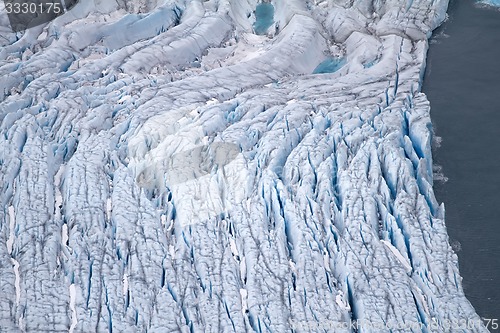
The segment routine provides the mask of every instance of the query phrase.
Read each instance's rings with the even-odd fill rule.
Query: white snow
[[[69,288],[70,300],[69,306],[72,314],[71,317],[71,325],[69,329],[69,333],[72,333],[76,327],[78,323],[76,308],[76,288],[74,284],[71,284]]]
[[[106,203],[106,218],[109,220],[111,218],[112,212],[112,203],[111,198],[107,198]]]
[[[8,207],[9,221],[9,236],[6,243],[8,253],[11,254],[13,249],[13,245],[15,237],[15,211],[13,206],[12,205]]]
[[[62,226],[61,241],[61,245],[66,248],[68,240],[69,239],[68,228],[67,224],[63,224]]]
[[[19,307],[21,295],[20,277],[19,268],[19,262],[15,259],[11,258],[12,263],[15,276],[15,297],[16,305],[18,305]]]
[[[241,304],[242,304],[241,310],[242,314],[246,314],[245,313],[248,307],[247,302],[248,293],[246,289],[240,289]]]
[[[339,294],[336,296],[335,301],[336,299],[336,304],[342,309],[348,311],[352,310],[351,309],[349,305],[344,302],[344,297],[345,297],[342,291],[339,291]]]
[[[129,285],[128,276],[126,273],[123,276],[123,295],[126,295],[129,289]]]
[[[412,270],[412,268],[410,264],[407,259],[403,257],[399,251],[389,242],[385,240],[381,240],[382,243],[387,246],[389,250],[393,253],[400,262],[406,268],[407,272],[411,272]]]

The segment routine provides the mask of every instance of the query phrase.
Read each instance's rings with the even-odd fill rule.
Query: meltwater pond
[[[479,6],[471,0],[452,0],[448,11],[450,19],[436,31],[429,51],[423,89],[431,102],[431,115],[437,136],[442,137],[442,146],[434,150],[434,163],[443,167],[444,174],[449,180],[445,183],[436,182],[435,191],[438,201],[445,203],[447,230],[458,255],[465,294],[481,317],[500,320],[500,61],[500,11],[493,7]]]
[[[500,0],[483,0],[479,2],[486,5],[500,7]]]
[[[330,57],[324,61],[317,66],[313,72],[313,74],[320,74],[331,73],[335,72],[341,68],[345,63],[346,62],[344,58],[332,57]]]
[[[273,23],[274,17],[274,6],[270,3],[261,3],[256,6],[255,14],[256,20],[253,27],[256,34],[259,35],[264,35]]]

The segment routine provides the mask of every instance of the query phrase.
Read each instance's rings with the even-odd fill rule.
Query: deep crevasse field
[[[265,35],[254,34],[256,1],[136,0],[131,2],[88,0],[49,24],[16,34],[10,32],[6,16],[0,3],[0,200],[0,332],[352,332],[349,322],[364,321],[358,332],[449,332],[448,322],[468,319],[475,327],[453,331],[487,332],[462,291],[456,256],[449,245],[444,222],[444,207],[437,204],[432,189],[432,129],[427,98],[419,91],[430,34],[444,19],[448,1],[327,1],[273,0],[274,20]],[[343,59],[334,73],[312,74],[327,59]]]

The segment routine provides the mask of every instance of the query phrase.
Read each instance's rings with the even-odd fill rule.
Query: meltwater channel
[[[445,203],[448,234],[458,256],[465,294],[481,317],[500,320],[500,8],[479,6],[472,0],[452,0],[448,9],[449,19],[435,32],[429,51],[423,89],[431,103],[431,115],[436,135],[442,138],[441,146],[434,149],[434,164],[441,167],[447,182],[435,182],[435,191],[438,201]]]

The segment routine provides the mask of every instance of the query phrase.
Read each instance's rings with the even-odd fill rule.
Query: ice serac
[[[253,33],[257,0],[215,0],[113,1],[80,1],[71,11],[49,23],[20,33],[12,33],[0,2],[0,202],[0,332],[450,332],[449,323],[467,321],[469,327],[452,332],[488,332],[463,293],[457,258],[450,246],[444,222],[444,206],[438,204],[433,193],[430,105],[420,88],[430,34],[446,17],[447,0],[333,1],[273,0],[273,23],[262,36]],[[334,72],[314,70],[328,59],[342,59]]]

